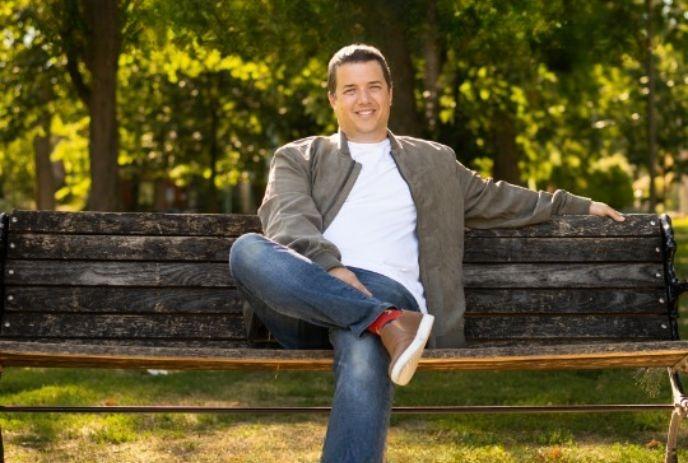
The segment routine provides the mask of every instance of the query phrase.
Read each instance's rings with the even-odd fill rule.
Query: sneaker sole
[[[407,349],[398,357],[396,363],[390,367],[390,377],[392,382],[398,385],[403,386],[408,384],[416,371],[419,361],[428,339],[434,322],[434,316],[429,314],[424,314],[415,337]]]

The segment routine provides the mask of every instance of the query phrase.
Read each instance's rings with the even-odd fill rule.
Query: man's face
[[[338,67],[336,71],[336,90],[334,95],[329,94],[330,103],[335,113],[340,128],[346,135],[349,140],[356,142],[376,142],[381,141],[387,136],[387,128],[392,100],[392,90],[386,83],[381,66],[376,60],[366,62],[346,63]]]

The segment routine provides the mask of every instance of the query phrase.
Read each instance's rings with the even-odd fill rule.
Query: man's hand
[[[373,296],[371,292],[360,282],[354,273],[345,267],[336,267],[329,270],[328,273],[353,287],[369,297]]]
[[[612,218],[617,221],[624,221],[625,217],[617,211],[612,208],[606,204],[601,202],[597,202],[593,201],[590,206],[589,210],[589,214],[599,216],[608,216]]]

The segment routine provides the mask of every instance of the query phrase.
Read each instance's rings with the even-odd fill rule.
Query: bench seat
[[[154,368],[180,370],[225,370],[250,368],[288,370],[330,370],[332,361],[332,350],[292,350],[248,347],[242,348],[171,347],[108,344],[95,344],[6,341],[0,340],[0,363],[5,366],[115,368],[137,369]],[[455,349],[427,349],[420,364],[420,370],[457,370],[470,371],[594,369],[611,368],[667,367],[683,371],[688,354],[688,341],[640,341],[636,342],[604,342],[546,345],[484,345]]]

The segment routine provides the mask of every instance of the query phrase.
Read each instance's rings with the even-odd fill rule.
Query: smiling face
[[[392,90],[386,83],[381,66],[378,62],[372,61],[345,63],[336,68],[336,88],[334,94],[328,94],[330,103],[334,111],[340,128],[350,141],[365,143],[381,142],[387,135],[387,128],[392,100]]]

